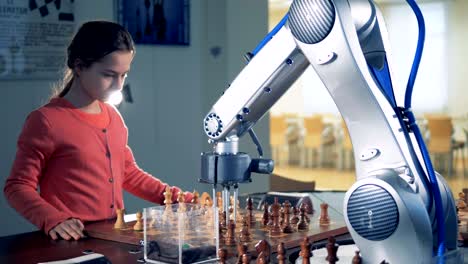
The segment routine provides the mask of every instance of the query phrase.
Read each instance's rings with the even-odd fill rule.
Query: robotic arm
[[[234,186],[236,202],[238,183],[250,182],[250,172],[269,173],[273,172],[273,161],[264,159],[251,159],[249,155],[238,151],[238,139],[249,131],[253,137],[252,127],[289,88],[310,64],[325,85],[340,111],[349,131],[356,160],[356,182],[346,194],[344,204],[344,217],[351,235],[362,252],[364,263],[379,263],[384,260],[390,263],[430,263],[434,261],[433,252],[438,246],[437,234],[441,228],[437,228],[433,189],[422,159],[418,144],[411,133],[405,110],[397,106],[393,90],[391,66],[385,25],[381,13],[371,0],[294,0],[287,15],[274,31],[274,36],[255,54],[250,54],[248,63],[204,118],[204,129],[215,151],[202,154],[202,182],[224,186],[223,197],[228,200],[230,186]],[[445,246],[449,252],[457,252],[457,225],[454,201],[448,186],[441,176],[436,176],[441,199],[441,209],[444,214]]]

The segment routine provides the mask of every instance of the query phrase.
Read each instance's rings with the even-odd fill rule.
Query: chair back
[[[315,148],[319,147],[322,143],[322,134],[325,126],[323,121],[323,117],[320,115],[313,115],[315,116],[308,117],[304,117],[304,123],[303,121],[305,131],[304,140],[304,146],[310,148]]]
[[[287,124],[285,116],[270,116],[270,145],[273,146],[278,146],[285,145],[286,143]]]
[[[427,122],[427,126],[430,133],[430,136],[428,144],[428,149],[430,153],[446,153],[451,151],[452,143],[452,139],[453,129],[451,117],[447,116],[427,116],[426,118]]]

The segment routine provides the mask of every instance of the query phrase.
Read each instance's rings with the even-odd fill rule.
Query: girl
[[[17,153],[10,175],[5,184],[4,193],[11,206],[27,219],[55,240],[60,237],[67,240],[83,238],[84,222],[115,218],[117,208],[124,208],[122,193],[123,189],[141,198],[159,204],[163,203],[166,184],[140,169],[136,164],[131,150],[127,144],[127,129],[121,116],[115,108],[105,102],[113,92],[121,90],[135,54],[135,48],[132,38],[126,29],[116,23],[101,21],[92,21],[82,25],[69,45],[67,63],[69,74],[64,80],[64,88],[47,104],[29,114],[18,140]],[[171,190],[174,203],[180,190],[173,186]],[[185,198],[188,203],[193,195],[187,192]]]

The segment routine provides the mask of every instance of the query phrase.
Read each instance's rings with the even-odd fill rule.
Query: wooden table
[[[139,248],[137,246],[98,239],[86,238],[76,241],[70,241],[62,240],[54,241],[50,239],[42,232],[36,231],[12,236],[0,237],[0,263],[17,264],[23,264],[53,261],[72,258],[82,256],[84,251],[88,250],[105,255],[113,264],[121,264],[138,263],[138,259],[143,258],[143,252],[134,254],[128,252]]]

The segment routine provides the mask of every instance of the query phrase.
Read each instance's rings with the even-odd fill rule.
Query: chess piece
[[[313,209],[311,207],[312,204],[307,203],[302,203],[301,205],[303,204],[305,209],[306,214],[305,215],[305,221],[306,219],[307,223],[310,223],[310,216],[309,218],[308,214],[312,214],[313,213]]]
[[[358,249],[356,252],[355,250],[355,255],[352,260],[352,264],[361,264],[362,262],[362,260],[360,256],[360,252]]]
[[[293,226],[297,226],[297,225],[299,221],[299,209],[295,206],[293,206],[293,216],[290,221],[290,222]]]
[[[164,193],[163,193],[165,198],[164,201],[164,205],[165,203],[166,207],[172,204],[172,195],[171,188],[168,186],[167,185]]]
[[[219,262],[219,263],[224,264],[226,263],[227,254],[227,250],[223,248],[221,248],[218,250]]]
[[[268,211],[269,207],[267,202],[264,202],[263,206],[263,210],[262,223],[264,226],[268,226],[267,225],[269,221],[269,213]]]
[[[186,210],[185,199],[185,195],[182,190],[178,194],[177,201],[179,205],[178,210],[178,212],[185,212]]]
[[[328,204],[326,203],[322,203],[321,205],[320,203],[321,212],[319,220],[319,224],[322,226],[331,224],[330,223],[330,219],[328,213]]]
[[[259,252],[261,253],[257,256],[256,263],[257,264],[266,264],[267,262],[266,263],[266,258],[264,252]]]
[[[234,212],[234,200],[232,194],[230,197],[228,209],[229,209],[229,219],[230,219],[234,220],[235,218],[233,214]]]
[[[227,234],[225,240],[225,244],[229,246],[235,245],[236,244],[235,233],[236,224],[235,223],[233,220],[229,220],[229,221],[227,229]]]
[[[199,194],[198,192],[194,190],[193,195],[193,199],[192,197],[191,203],[197,205],[199,204]]]
[[[294,231],[290,223],[290,209],[291,205],[289,201],[287,199],[283,204],[284,222],[282,228],[282,232],[285,233],[293,233]]]
[[[227,225],[226,212],[224,211],[220,211],[219,218],[219,226],[220,230],[226,231],[227,229]]]
[[[141,214],[141,212],[137,212],[136,214],[136,218],[137,220],[134,226],[133,227],[134,230],[137,231],[143,231],[142,212]]]
[[[260,255],[262,252],[265,259],[265,263],[270,263],[271,247],[271,245],[265,240],[261,240],[255,245],[255,249],[257,253],[257,255]]]
[[[285,247],[283,242],[280,242],[277,247],[277,256],[278,264],[286,264],[286,259],[285,255],[286,255]]]
[[[242,256],[245,254],[247,254],[248,248],[248,244],[244,243],[239,243],[237,247],[238,255],[238,259],[237,264],[242,264]]]
[[[272,206],[270,206],[269,208],[269,212],[268,216],[269,215],[268,219],[269,219],[267,224],[267,228],[268,230],[272,228],[270,227],[273,226],[273,217],[272,210]]]
[[[280,220],[279,222],[281,228],[284,224],[284,219],[285,215],[284,210],[284,202],[283,204],[280,208]]]
[[[330,263],[328,264],[335,264],[339,259],[337,256],[337,252],[339,245],[337,244],[335,239],[333,235],[328,238],[328,242],[326,246],[327,252],[328,256],[327,254],[326,260]]]
[[[117,218],[115,223],[114,225],[114,229],[122,229],[126,228],[126,226],[124,220],[125,209],[123,208],[121,209],[116,209]]]
[[[301,249],[299,254],[302,258],[302,263],[305,264],[310,264],[311,250],[311,245],[308,237],[304,237],[304,238],[300,245]],[[302,205],[301,208],[303,208]],[[305,211],[305,208],[304,209]],[[304,220],[305,222],[305,219]]]
[[[226,237],[225,236],[225,229],[221,228],[221,227],[220,225],[218,229],[218,233],[219,243],[221,244],[225,244]]]
[[[242,257],[242,264],[249,264],[250,262],[250,256],[247,254],[243,254]]]
[[[223,208],[223,200],[221,196],[221,192],[217,192],[216,195],[217,204],[218,208]]]
[[[279,214],[280,206],[278,202],[278,198],[276,197],[275,196],[274,202],[271,207],[272,213],[273,224],[272,225],[270,228],[269,232],[270,236],[277,236],[281,234],[281,229],[279,223]]]
[[[250,232],[250,228],[247,217],[243,217],[242,223],[242,227],[240,232],[240,241],[243,242],[248,242],[252,241],[251,233]]]
[[[199,199],[200,200],[200,204],[203,206],[207,206],[208,202],[211,202],[211,205],[213,201],[212,200],[210,196],[207,192],[203,192]]]
[[[256,220],[254,216],[253,215],[253,202],[251,197],[248,197],[247,200],[247,214],[250,226],[254,226],[256,222]]]
[[[459,198],[457,202],[457,207],[462,211],[466,209],[467,207],[467,205],[465,201],[466,197],[465,198],[465,193],[461,192],[458,194]]]
[[[305,209],[306,211],[304,204],[302,204],[300,208],[300,219],[297,225],[298,230],[303,231],[307,231],[309,229],[309,225],[306,220],[305,215],[306,214]]]
[[[149,226],[149,228],[155,228],[157,223],[157,211],[153,209],[153,210],[150,211],[150,215],[151,219]]]

